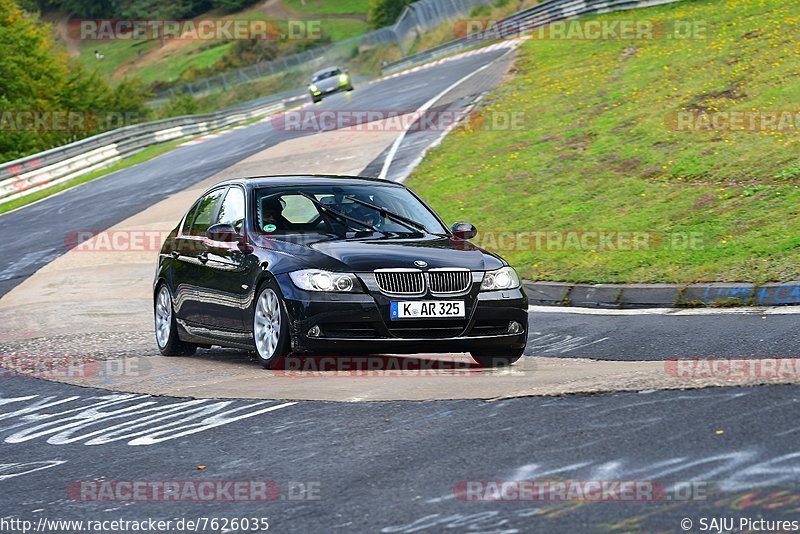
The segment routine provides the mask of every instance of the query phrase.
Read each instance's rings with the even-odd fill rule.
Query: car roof
[[[325,185],[329,184],[348,185],[379,185],[386,186],[405,187],[400,184],[387,180],[376,178],[344,175],[322,174],[298,174],[294,175],[289,174],[285,175],[259,176],[237,178],[231,179],[218,183],[213,187],[218,187],[222,185],[239,184],[252,187],[307,185]]]

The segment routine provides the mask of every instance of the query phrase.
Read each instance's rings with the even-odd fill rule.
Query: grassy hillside
[[[192,71],[216,67],[233,45],[232,41],[207,41],[171,40],[162,45],[157,39],[147,41],[127,40],[101,41],[82,41],[70,49],[76,50],[80,61],[90,70],[96,70],[109,81],[127,76],[138,76],[148,83],[171,83],[192,79]],[[238,13],[221,14],[216,12],[210,12],[199,17],[203,19],[218,18],[245,20],[263,19],[275,23],[285,34],[288,20],[306,20],[318,22],[322,37],[326,42],[342,40],[360,35],[370,30],[366,18],[366,0],[337,0],[333,2],[317,0],[284,0],[280,2],[263,2]],[[95,57],[95,49],[106,57],[99,62]]]
[[[701,21],[707,29],[705,39],[603,40],[530,40],[520,50],[513,78],[489,96],[469,127],[455,131],[423,164],[407,182],[435,205],[448,221],[468,220],[485,232],[561,230],[588,231],[605,230],[655,232],[668,237],[691,233],[695,238],[694,247],[664,247],[644,252],[617,252],[594,250],[545,251],[525,244],[489,247],[500,250],[528,279],[598,282],[786,281],[800,279],[800,118],[792,131],[674,131],[668,118],[683,110],[800,110],[800,2],[756,0],[689,0],[676,4],[597,17],[601,20],[647,19]],[[505,132],[487,127],[494,113],[522,113],[524,127]]]
[[[298,13],[310,15],[344,15],[361,14],[366,19],[368,0],[284,0],[284,4],[286,8]]]

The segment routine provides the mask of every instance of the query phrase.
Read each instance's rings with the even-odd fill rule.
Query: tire
[[[253,339],[256,349],[256,355],[259,361],[265,369],[278,369],[283,362],[283,358],[288,351],[289,344],[289,318],[279,289],[275,281],[266,281],[259,289],[254,305],[253,322]]]
[[[167,356],[189,356],[194,354],[198,347],[197,345],[181,341],[178,335],[177,325],[174,314],[171,295],[168,287],[163,283],[159,285],[154,302],[154,311],[156,343],[162,355]]]
[[[317,98],[312,96],[311,101],[312,99],[312,103],[316,104],[322,101],[322,98]]]
[[[351,85],[349,85],[348,87],[347,85],[346,91],[349,92],[353,91],[354,89],[355,88]]]
[[[522,357],[524,349],[514,349],[501,354],[481,354],[471,353],[472,358],[482,367],[487,368],[492,368],[508,366],[512,365]]]

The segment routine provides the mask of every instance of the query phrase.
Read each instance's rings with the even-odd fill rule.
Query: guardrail
[[[386,65],[382,69],[382,74],[391,74],[419,64],[435,60],[493,40],[517,37],[522,33],[555,22],[580,16],[615,12],[677,2],[683,0],[548,0],[533,7],[518,12],[494,24],[488,31],[490,39],[482,39],[480,35],[463,37]]]
[[[62,183],[92,171],[110,166],[123,158],[147,147],[175,140],[193,137],[283,110],[289,102],[300,99],[302,95],[288,98],[267,98],[208,114],[184,116],[123,127],[0,165],[0,204],[28,195],[36,191]]]

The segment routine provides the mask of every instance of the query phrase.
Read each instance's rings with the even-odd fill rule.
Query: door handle
[[[198,255],[198,259],[201,263],[205,264],[208,260],[208,256],[206,252],[204,252]]]

